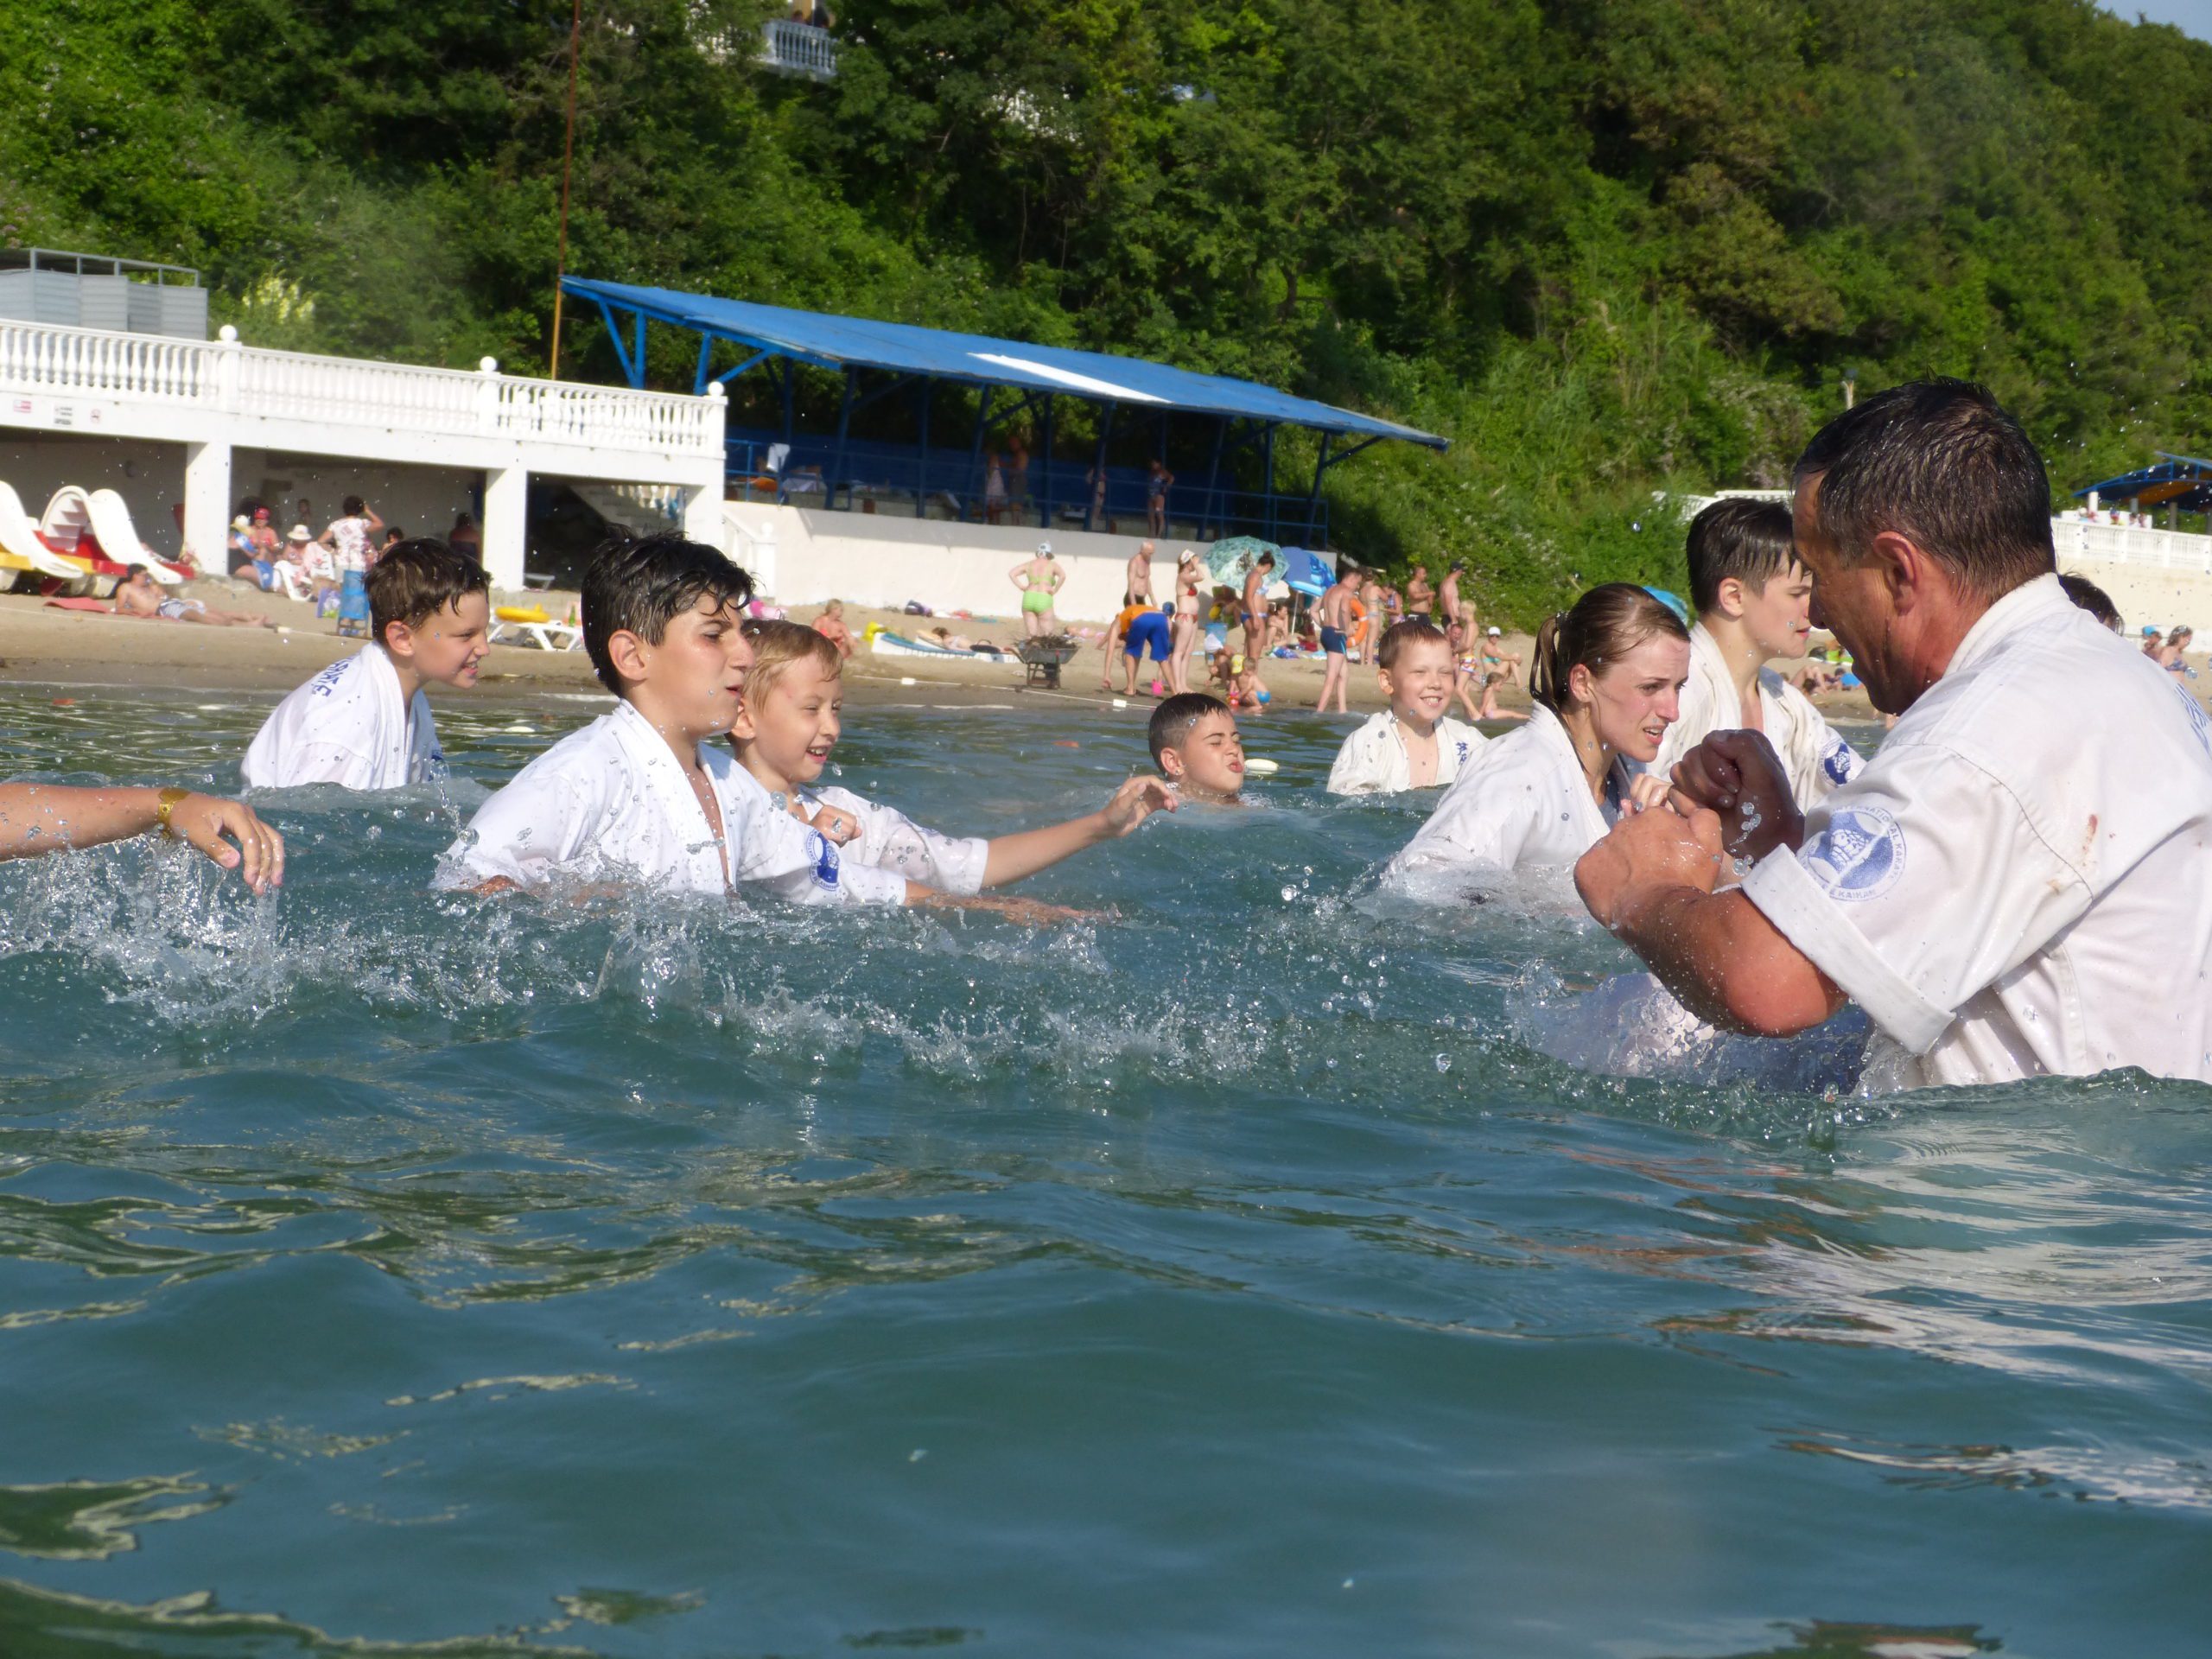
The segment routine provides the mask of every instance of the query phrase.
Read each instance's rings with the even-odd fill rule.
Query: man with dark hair
[[[1904,385],[1868,399],[1820,432],[1799,463],[1793,515],[1796,546],[1814,578],[1816,615],[1852,653],[1877,708],[1900,716],[1882,749],[1859,776],[1802,815],[1770,745],[1752,732],[1715,732],[1675,769],[1674,810],[1628,817],[1577,866],[1578,886],[1592,912],[1630,944],[1694,1013],[1737,1030],[1783,1036],[1815,1026],[1855,1000],[1876,1027],[1865,1081],[1874,1089],[1970,1084],[2133,1067],[2160,1077],[2212,1079],[2212,721],[2188,695],[2069,600],[2053,568],[2047,480],[2021,428],[1981,388],[1941,379]],[[1740,889],[1713,892],[1727,855],[1753,862]],[[2165,995],[2145,995],[2141,964],[2155,941]]]
[[[368,791],[442,779],[447,771],[424,689],[430,684],[473,688],[489,647],[489,583],[481,568],[457,556],[435,538],[416,538],[389,548],[365,579],[372,638],[359,652],[328,667],[289,695],[269,716],[246,752],[241,771],[249,788],[269,788],[327,783]]]
[[[1694,518],[1688,530],[1686,550],[1692,601],[1698,618],[1691,631],[1691,669],[1680,696],[1680,713],[1637,788],[1662,793],[1674,766],[1712,731],[1739,728],[1763,733],[1783,763],[1799,808],[1808,809],[1832,789],[1849,780],[1865,764],[1801,691],[1765,664],[1770,658],[1802,657],[1808,636],[1812,579],[1796,553],[1789,509],[1781,502],[1732,497],[1711,503]]]

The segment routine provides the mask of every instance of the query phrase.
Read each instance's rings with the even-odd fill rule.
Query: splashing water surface
[[[1281,763],[1254,812],[1190,810],[1046,874],[1027,891],[1107,914],[1055,933],[979,920],[635,901],[576,908],[432,894],[429,864],[472,803],[592,706],[461,701],[443,715],[451,798],[295,792],[267,805],[293,848],[286,889],[264,900],[154,842],[0,868],[0,955],[10,1008],[0,1060],[0,1652],[21,1656],[569,1652],[721,1656],[949,1646],[1003,1655],[2146,1655],[2202,1651],[2212,1488],[2204,1424],[2212,1363],[2212,1096],[2132,1076],[1867,1103],[1827,1086],[1837,1054],[1770,1070],[1696,1058],[1604,1077],[1546,1057],[1581,992],[1630,965],[1586,920],[1495,901],[1440,912],[1372,897],[1370,880],[1427,803],[1330,801],[1319,787],[1344,726],[1294,716],[1252,728],[1249,747]],[[839,779],[952,830],[991,832],[1090,807],[1143,759],[1141,728],[1058,714],[863,711]],[[5,716],[14,772],[236,786],[235,760],[266,705],[18,691]]]

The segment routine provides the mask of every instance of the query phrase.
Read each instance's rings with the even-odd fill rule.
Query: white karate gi
[[[736,882],[757,883],[786,899],[806,904],[904,903],[906,881],[892,872],[843,862],[824,836],[776,806],[770,795],[719,747],[702,748],[700,759],[719,804],[725,839],[719,842],[684,772],[665,741],[632,706],[626,702],[553,746],[485,803],[440,862],[438,886],[470,888],[500,876],[533,890],[560,881],[614,881],[720,897]]]
[[[1336,757],[1326,786],[1332,794],[1397,792],[1411,788],[1409,756],[1402,732],[1394,714],[1386,709],[1372,716],[1347,737]],[[1448,785],[1490,741],[1472,726],[1445,715],[1437,722],[1437,784]]]
[[[923,828],[894,810],[839,787],[798,792],[810,816],[823,804],[850,813],[861,826],[861,834],[840,849],[846,862],[892,871],[907,880],[950,893],[971,897],[982,890],[989,844],[986,838],[955,838]]]
[[[1762,668],[1758,677],[1763,731],[1783,763],[1800,810],[1808,810],[1828,792],[1855,777],[1866,763],[1825,720],[1810,701],[1772,669]],[[1713,731],[1743,728],[1742,705],[1718,644],[1701,623],[1692,627],[1689,674],[1681,693],[1678,720],[1665,732],[1657,757],[1644,770],[1665,779],[1686,753]]]
[[[1808,813],[1801,851],[1771,853],[1750,873],[1743,891],[1789,940],[1866,1010],[1874,1025],[1864,1086],[1872,1089],[1986,1084],[2048,1073],[2081,1076],[2130,1065],[2159,1076],[2212,1080],[2212,721],[2171,677],[2070,603],[2056,576],[2044,576],[2005,595],[1973,626],[1940,679],[1901,719],[1866,770]]]
[[[327,668],[286,696],[269,716],[250,746],[242,765],[245,785],[257,789],[330,782],[361,791],[389,790],[443,779],[447,769],[426,696],[419,690],[410,703],[404,703],[397,672],[382,646],[372,644]]]
[[[1606,785],[1607,803],[1602,809],[1593,797],[1570,737],[1556,714],[1538,703],[1523,727],[1487,744],[1459,774],[1427,822],[1384,871],[1385,882],[1418,885],[1475,869],[1555,871],[1564,897],[1577,903],[1570,879],[1573,864],[1610,829],[1630,783],[1627,763],[1616,760]]]

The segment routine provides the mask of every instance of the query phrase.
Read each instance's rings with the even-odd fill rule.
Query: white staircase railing
[[[821,79],[833,79],[837,73],[837,45],[826,29],[815,25],[784,19],[772,19],[762,26],[764,42],[760,60],[764,67],[782,73],[801,74]]]

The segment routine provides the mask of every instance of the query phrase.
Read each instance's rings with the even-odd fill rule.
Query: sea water
[[[1372,879],[1426,803],[1330,800],[1319,787],[1344,723],[1269,715],[1249,746],[1280,763],[1251,811],[1187,810],[1048,873],[1027,891],[1096,914],[1053,931],[944,914],[830,914],[645,899],[575,906],[433,893],[430,863],[477,798],[597,704],[478,700],[448,704],[448,794],[276,796],[290,874],[269,898],[154,840],[0,869],[0,1654],[809,1656],[931,1648],[1009,1655],[2200,1655],[2211,1639],[2212,1095],[2135,1076],[1867,1101],[1813,1069],[1599,1077],[1552,1057],[1564,1008],[1630,963],[1586,919],[1508,902],[1425,910],[1376,899]],[[1138,712],[937,708],[860,715],[836,779],[955,831],[1001,831],[1091,807],[1144,760]],[[13,690],[1,720],[11,773],[225,786],[267,700]]]

